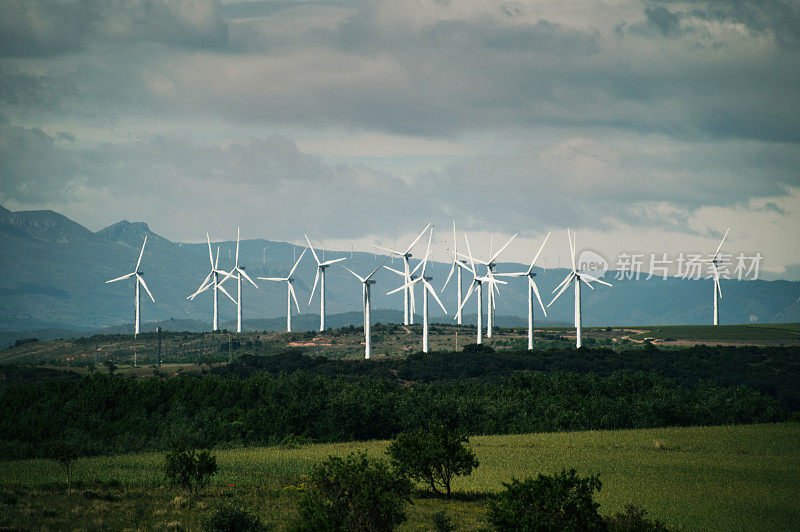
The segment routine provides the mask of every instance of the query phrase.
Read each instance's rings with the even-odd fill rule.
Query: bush
[[[364,453],[352,453],[343,459],[331,456],[316,467],[310,475],[310,486],[299,503],[299,519],[296,525],[297,530],[310,531],[324,530],[331,531],[384,531],[391,530],[406,519],[404,508],[406,503],[410,501],[412,486],[409,480],[396,472],[384,460],[370,459]]]
[[[626,505],[624,513],[617,513],[610,516],[606,519],[608,526],[608,530],[612,532],[669,532],[669,528],[665,524],[658,520],[651,520],[646,517],[646,512],[643,508],[632,505]]]
[[[437,532],[449,532],[456,529],[447,515],[444,511],[438,511],[432,515],[432,520],[434,528]]]
[[[440,425],[433,425],[428,428],[400,434],[395,441],[391,443],[387,451],[395,468],[413,480],[425,482],[435,493],[440,494],[439,488],[444,489],[447,496],[451,495],[451,482],[453,477],[461,475],[469,475],[479,464],[473,452],[462,444],[469,442],[467,438]]]
[[[198,488],[207,484],[211,477],[217,470],[216,458],[205,450],[199,452],[195,449],[190,449],[184,445],[178,445],[166,454],[164,468],[166,477],[172,485],[178,485],[186,489],[194,488],[195,493]]]
[[[77,448],[63,441],[58,440],[50,442],[46,445],[45,452],[47,458],[56,462],[65,470],[68,491],[71,491],[71,475],[72,465],[79,456],[79,452]]]
[[[593,492],[601,490],[601,482],[596,475],[585,478],[578,477],[574,468],[552,476],[539,475],[535,478],[528,478],[521,482],[515,479],[509,484],[504,483],[505,489],[489,504],[488,521],[499,531],[534,531],[593,530],[606,530],[605,523],[597,511],[599,504],[593,501]]]
[[[241,507],[225,505],[220,505],[204,517],[202,525],[204,530],[211,532],[255,532],[263,529],[263,525],[257,517]]]

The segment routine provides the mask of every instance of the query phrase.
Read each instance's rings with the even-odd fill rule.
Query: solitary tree
[[[68,491],[71,492],[71,474],[72,466],[79,456],[78,450],[73,446],[63,441],[59,440],[49,443],[45,449],[46,455],[49,459],[55,461],[64,469],[66,476]]]
[[[451,481],[456,476],[470,474],[479,464],[473,452],[463,444],[468,443],[468,438],[439,425],[432,425],[430,427],[400,434],[390,445],[387,452],[396,468],[413,480],[426,483],[435,493],[440,494],[442,488],[449,498],[451,492]]]

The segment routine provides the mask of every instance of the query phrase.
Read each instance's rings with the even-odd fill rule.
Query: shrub
[[[299,519],[296,525],[297,530],[312,531],[320,530],[335,531],[384,531],[391,530],[406,519],[404,507],[410,500],[412,486],[409,480],[396,472],[383,460],[368,458],[365,453],[352,453],[345,458],[331,457],[319,464],[310,475],[310,487],[303,496],[299,504]]]
[[[211,477],[217,470],[216,458],[205,450],[199,452],[195,449],[190,449],[184,445],[174,446],[166,455],[164,468],[165,474],[170,483],[188,489],[192,487],[196,493],[198,488],[207,484]]]
[[[240,507],[227,505],[220,505],[204,517],[202,524],[203,529],[210,532],[255,532],[263,529],[263,526],[258,517],[249,512],[245,509]]]
[[[643,508],[632,505],[626,505],[624,513],[617,513],[610,516],[606,519],[608,526],[608,530],[612,532],[669,532],[669,528],[665,524],[658,520],[651,520],[646,517],[646,512]]]
[[[391,443],[387,451],[395,468],[413,480],[425,482],[437,495],[441,493],[439,488],[444,489],[447,496],[451,495],[451,482],[453,477],[461,475],[469,475],[479,464],[473,452],[463,445],[469,441],[465,436],[439,425],[433,425],[427,428],[400,434],[395,441]]]
[[[44,450],[47,458],[56,462],[65,470],[68,491],[71,491],[71,473],[72,465],[79,456],[79,452],[77,448],[63,441],[58,440],[49,442]]]
[[[438,511],[432,515],[432,520],[434,528],[437,532],[449,532],[456,529],[447,515],[444,511]]]
[[[585,478],[579,477],[574,469],[549,476],[539,474],[536,478],[528,478],[523,481],[514,480],[509,484],[504,483],[505,489],[489,504],[488,521],[499,531],[520,531],[605,530],[606,525],[597,511],[599,504],[593,501],[593,492],[601,490],[601,482],[596,475]]]

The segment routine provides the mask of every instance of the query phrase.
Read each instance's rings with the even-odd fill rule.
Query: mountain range
[[[208,326],[211,318],[211,297],[208,291],[191,302],[185,298],[196,290],[210,269],[207,244],[175,243],[152,232],[146,223],[122,221],[95,232],[54,211],[11,211],[0,206],[0,272],[0,331],[19,331],[49,328],[63,330],[98,330],[130,324],[133,320],[133,281],[108,284],[104,281],[132,271],[145,235],[149,237],[140,268],[157,302],[142,297],[143,322],[190,320]],[[712,283],[707,280],[669,279],[614,280],[614,272],[606,273],[614,287],[597,286],[597,290],[583,290],[584,325],[636,325],[703,324],[711,321]],[[286,313],[285,284],[255,280],[256,276],[285,276],[303,248],[290,243],[261,239],[242,240],[239,259],[260,287],[245,286],[244,307],[246,323],[255,325],[257,319],[279,328]],[[780,322],[800,322],[800,282],[752,280],[748,281],[722,280],[721,323]],[[355,313],[340,322],[357,321],[361,308],[361,283],[338,265],[328,269],[327,298],[328,315]],[[498,298],[496,312],[507,324],[524,324],[527,317],[525,279],[511,279]],[[318,295],[307,305],[316,270],[313,258],[307,253],[293,276],[302,314],[310,316],[294,323],[302,329],[318,310]],[[377,287],[372,291],[373,315],[379,310],[398,311],[402,309],[401,294],[386,296],[386,292],[399,285],[400,277],[384,268],[376,274]],[[325,258],[347,257],[346,265],[358,273],[367,273],[380,264],[384,257],[372,253],[325,250]],[[563,324],[572,321],[573,307],[572,297],[562,297],[549,310],[545,320],[537,306],[536,320],[539,324]],[[537,270],[537,282],[547,304],[550,293],[568,272],[564,269]],[[442,297],[449,317],[431,300],[432,321],[451,320],[456,306],[455,283],[452,279]],[[437,288],[441,288],[451,265],[432,261],[427,270]],[[220,249],[220,268],[227,269],[233,261],[235,241],[214,242]],[[221,294],[221,322],[235,319],[235,306]],[[501,263],[497,271],[519,271],[527,267],[521,264]],[[474,295],[464,313],[475,315]],[[417,291],[417,314],[422,311],[421,290]],[[400,259],[390,260],[386,264],[400,267]],[[231,227],[210,234],[231,233]],[[235,291],[235,283],[230,280],[225,285]],[[198,236],[208,228],[198,228]]]

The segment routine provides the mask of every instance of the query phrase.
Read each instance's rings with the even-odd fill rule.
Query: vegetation
[[[78,449],[71,445],[63,441],[56,440],[48,442],[45,448],[46,457],[58,463],[65,472],[68,491],[71,491],[71,471],[74,463],[80,455]]]
[[[522,481],[514,479],[490,502],[488,519],[495,529],[502,532],[529,531],[590,531],[605,530],[606,526],[598,511],[600,504],[594,501],[593,494],[601,488],[601,483],[597,475],[581,478],[573,468],[553,475],[538,474],[536,478],[528,478]]]
[[[315,468],[310,475],[310,482],[299,504],[298,530],[317,531],[322,530],[348,532],[378,532],[392,530],[406,519],[405,506],[410,500],[412,485],[406,477],[392,469],[386,461],[368,458],[365,453],[352,453],[344,458],[330,457]]]
[[[247,510],[241,507],[228,504],[222,504],[215,507],[202,521],[203,529],[209,532],[255,532],[262,530],[263,526],[259,518]]]
[[[206,485],[212,476],[217,470],[216,458],[206,450],[198,451],[194,449],[190,449],[184,445],[177,445],[166,454],[164,468],[165,475],[171,484],[180,486],[186,489],[192,489],[196,492],[198,488]]]
[[[774,400],[745,387],[724,388],[702,383],[692,390],[657,375],[619,373],[607,377],[569,373],[513,372],[509,377],[492,380],[453,380],[405,385],[400,382],[377,377],[320,376],[301,371],[290,374],[257,374],[243,379],[232,376],[182,376],[170,379],[139,379],[96,373],[79,380],[63,380],[9,387],[0,391],[0,456],[22,458],[40,455],[41,443],[60,438],[77,447],[83,456],[148,449],[167,449],[172,441],[181,441],[194,448],[279,443],[290,435],[319,442],[385,439],[435,422],[465,434],[494,434],[596,429],[636,428],[778,421],[786,416]]]
[[[425,482],[435,493],[440,494],[439,488],[444,489],[447,496],[451,496],[451,481],[455,476],[469,475],[479,464],[473,452],[463,445],[469,441],[467,437],[450,430],[441,425],[432,425],[428,427],[402,433],[388,446],[387,453],[396,469],[413,480]]]
[[[513,477],[521,478],[573,468],[583,477],[600,471],[604,489],[594,495],[603,516],[624,513],[627,504],[647,509],[647,517],[681,530],[797,530],[800,526],[800,499],[796,496],[800,478],[800,423],[761,425],[580,432],[470,437],[470,445],[481,465],[469,476],[455,478],[451,500],[419,493],[405,509],[408,519],[397,528],[401,530],[431,529],[436,512],[445,512],[456,530],[485,530],[488,500]],[[330,455],[344,457],[354,451],[366,451],[370,457],[382,457],[389,442],[372,442],[304,445],[290,450],[279,446],[224,449],[214,451],[220,468],[207,488],[194,495],[166,485],[162,469],[164,453],[154,453],[80,458],[75,462],[72,494],[63,489],[63,472],[55,462],[40,459],[4,462],[0,468],[0,528],[28,529],[33,521],[41,529],[200,529],[205,518],[218,503],[248,509],[269,529],[283,529],[296,518],[298,503],[309,483],[302,477]]]

